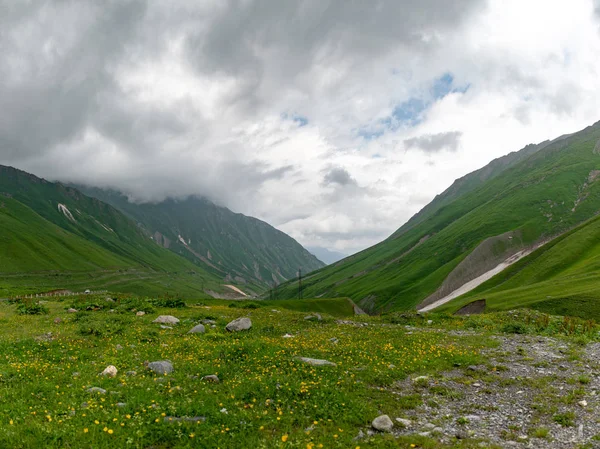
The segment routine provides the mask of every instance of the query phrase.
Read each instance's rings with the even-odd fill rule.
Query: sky
[[[158,0],[0,1],[0,164],[14,166],[48,179],[120,189],[136,202],[159,201],[167,197],[204,196],[225,207],[265,220],[310,247],[349,254],[382,241],[456,179],[513,150],[579,130],[600,120],[600,0],[493,0],[299,0],[295,1],[249,0],[164,1]]]

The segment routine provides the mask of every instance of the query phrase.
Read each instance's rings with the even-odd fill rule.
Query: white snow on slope
[[[74,222],[76,222],[72,214],[67,207],[63,204],[58,203],[58,210],[64,214],[68,219]]]
[[[476,278],[466,283],[446,296],[418,310],[420,312],[428,312],[474,289],[494,276],[502,271],[509,266],[515,263],[524,257],[525,257],[547,242],[543,242],[531,248],[523,250],[513,255],[492,269]]]

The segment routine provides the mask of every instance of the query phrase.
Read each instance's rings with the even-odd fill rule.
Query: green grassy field
[[[454,440],[444,443],[433,437],[376,433],[355,442],[356,434],[369,428],[371,421],[381,413],[400,417],[423,403],[415,394],[390,394],[389,389],[397,382],[411,375],[434,375],[442,371],[484,362],[479,349],[496,344],[486,337],[518,320],[513,314],[463,318],[440,315],[422,316],[393,314],[382,317],[353,317],[361,326],[337,324],[333,316],[324,313],[322,321],[305,321],[306,311],[329,311],[341,316],[352,312],[338,300],[324,300],[271,302],[206,300],[171,309],[161,307],[165,300],[149,300],[119,295],[114,303],[102,297],[81,296],[41,304],[49,313],[41,315],[18,315],[17,304],[0,302],[0,447],[21,448],[99,448],[284,447],[307,448],[334,447],[421,448],[480,447],[477,439]],[[171,360],[175,369],[171,375],[159,376],[145,369],[144,361]],[[562,333],[562,320],[549,320],[540,328],[520,322],[523,332]],[[227,333],[224,325],[241,315],[250,317],[254,326],[247,332]],[[162,329],[151,321],[161,314],[172,314],[182,321],[171,329]],[[427,319],[447,330],[478,329],[484,334],[426,332]],[[296,359],[301,356],[330,360],[338,366],[313,367]],[[208,326],[205,334],[187,334],[188,330],[203,320],[214,320],[215,328]],[[98,376],[110,364],[119,370],[115,378]],[[202,376],[217,374],[221,383],[206,382]],[[104,388],[105,394],[87,392],[90,387]],[[581,337],[598,333],[593,324]],[[68,307],[78,308],[78,313],[66,313]],[[178,419],[197,417],[197,423]],[[138,318],[134,312],[142,310],[147,314]]]

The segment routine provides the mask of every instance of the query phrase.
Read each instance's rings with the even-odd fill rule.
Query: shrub
[[[17,304],[17,310],[18,314],[23,315],[41,315],[49,313],[49,309],[38,303],[32,302],[21,302]]]
[[[520,334],[526,334],[527,332],[527,327],[523,323],[517,322],[509,322],[502,326],[501,331],[505,333]]]

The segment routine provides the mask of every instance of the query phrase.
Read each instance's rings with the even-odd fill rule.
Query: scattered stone
[[[479,387],[482,385],[479,383],[473,383],[473,387]]]
[[[428,320],[427,323],[429,325],[431,325],[433,322],[433,320]]]
[[[443,432],[443,428],[439,427],[435,427],[432,429],[432,433],[441,433]]]
[[[275,309],[271,309],[271,312],[277,313],[281,313],[281,311]]]
[[[287,333],[281,338],[293,338],[294,336],[288,333]]]
[[[429,431],[425,431],[423,432],[419,432],[418,435],[423,437],[427,437],[431,435],[431,432]]]
[[[588,404],[586,400],[582,400],[578,402],[578,405],[582,407],[586,407]]]
[[[115,378],[118,372],[116,367],[114,365],[111,365],[107,366],[101,374],[101,375]]]
[[[112,298],[108,297],[104,300],[107,302],[113,303],[115,302]]]
[[[313,320],[322,321],[322,316],[318,313],[313,313],[315,314],[308,315],[304,317],[304,320]]]
[[[329,341],[334,344],[337,344],[339,342],[338,338],[334,337],[332,338],[330,338]]]
[[[132,377],[137,375],[137,372],[135,371],[127,371],[126,374],[126,376]]]
[[[119,402],[115,405],[120,408],[126,407],[126,403],[120,402]]]
[[[314,366],[338,366],[334,363],[326,360],[303,357],[298,357],[298,360],[311,365]]]
[[[69,313],[77,313],[78,311],[79,310],[72,308],[70,308],[66,311]]]
[[[396,418],[396,421],[402,426],[406,428],[411,426],[412,425],[412,421],[408,419],[398,418]]]
[[[165,375],[166,374],[170,374],[174,369],[172,363],[168,361],[154,361],[156,362],[152,362],[148,363],[147,368],[151,370],[157,374]]]
[[[248,330],[252,327],[252,323],[250,319],[246,317],[242,317],[244,318],[239,318],[228,323],[225,329],[230,332],[236,332],[241,331]]]
[[[206,375],[208,376],[204,376],[203,379],[204,380],[208,382],[216,383],[220,383],[220,379],[215,375]]]
[[[80,407],[80,408],[85,409],[89,407],[89,404],[87,402],[83,402]]]
[[[423,427],[428,430],[432,430],[436,427],[435,425],[430,423],[426,423]]]
[[[163,421],[166,423],[179,422],[185,421],[186,422],[204,422],[206,418],[198,416],[194,417],[181,417],[165,416]]]
[[[144,316],[145,314],[145,312],[143,311],[138,311],[137,313],[136,311],[136,316]]]
[[[202,324],[198,324],[189,331],[188,333],[205,333],[206,330],[204,325]]]
[[[479,371],[479,368],[477,366],[471,365],[466,368],[468,369],[466,370],[475,372]]]
[[[174,329],[170,326],[164,325],[160,325],[161,330],[162,329],[165,329],[167,330]]]
[[[59,317],[58,317],[54,319],[54,323],[57,324],[63,323],[62,322],[63,320]]]
[[[117,344],[115,348],[117,350],[122,350],[123,348],[123,346],[119,344]]]
[[[388,415],[380,415],[372,421],[372,427],[376,430],[384,432],[391,432],[393,428],[394,425]]]
[[[173,316],[169,315],[162,315],[153,320],[153,323],[165,324],[169,324],[174,325],[179,323],[180,321],[179,319]]]
[[[216,321],[211,319],[206,319],[202,320],[203,325],[204,324],[211,325],[215,325],[216,323]]]
[[[87,392],[92,393],[106,394],[106,390],[98,387],[92,387],[88,389]]]
[[[430,380],[428,376],[419,376],[414,378],[413,377],[413,382],[416,383],[424,383]]]

